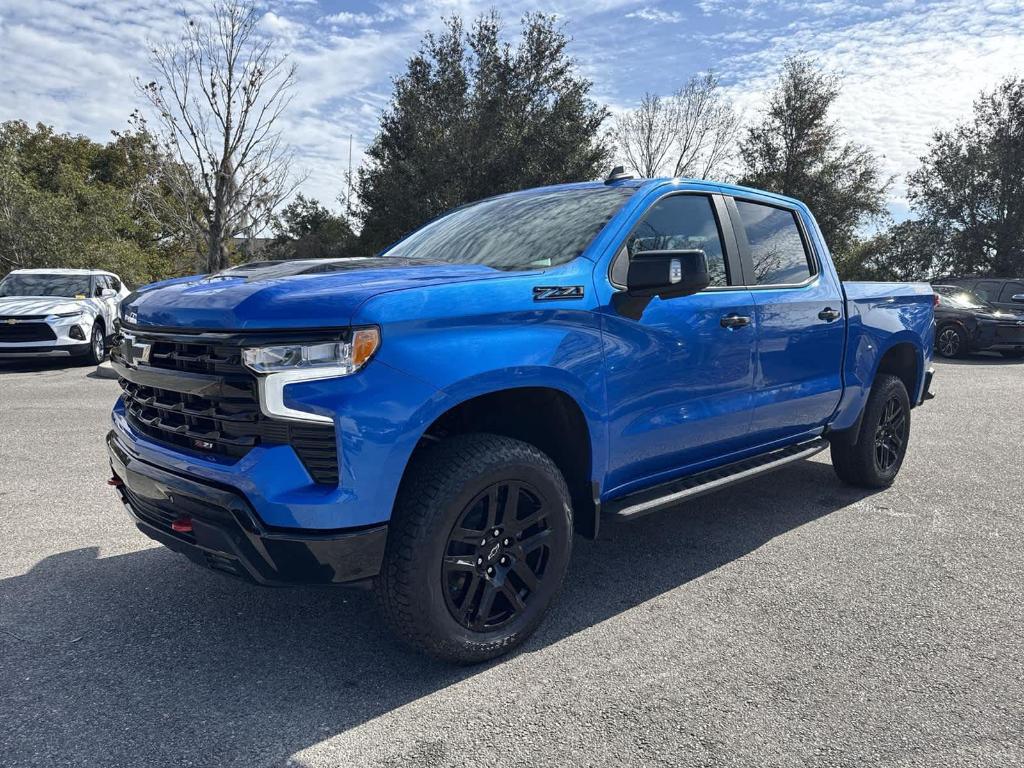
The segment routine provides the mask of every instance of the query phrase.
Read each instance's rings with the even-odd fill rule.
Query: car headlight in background
[[[74,311],[61,313],[57,313],[51,316],[58,318],[70,318],[77,317],[81,316],[84,312],[84,310],[78,310]]]
[[[377,328],[363,328],[354,331],[350,340],[312,343],[308,344],[287,344],[247,348],[243,350],[243,360],[246,366],[258,374],[292,371],[314,371],[325,376],[346,376],[358,371],[373,355],[379,346],[380,336]]]

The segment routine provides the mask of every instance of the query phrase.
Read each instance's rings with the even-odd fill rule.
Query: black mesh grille
[[[132,332],[136,342],[151,343],[148,366],[152,368],[215,376],[220,383],[217,395],[198,395],[121,380],[128,421],[138,430],[152,439],[202,454],[216,454],[240,459],[256,445],[290,444],[316,483],[337,485],[339,475],[334,425],[304,425],[267,418],[260,410],[255,376],[241,363],[241,347],[217,343],[202,343],[167,339]],[[118,349],[114,355],[124,361]]]
[[[0,324],[0,342],[15,342],[48,341],[55,340],[56,336],[50,326],[44,322],[19,322],[12,324],[4,319]]]

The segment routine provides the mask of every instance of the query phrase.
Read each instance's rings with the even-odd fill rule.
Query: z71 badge
[[[533,288],[533,296],[535,301],[557,300],[564,299],[580,299],[584,297],[584,286],[579,285],[575,286],[537,286]]]

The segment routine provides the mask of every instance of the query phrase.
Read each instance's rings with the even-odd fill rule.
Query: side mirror
[[[677,250],[641,251],[634,254],[630,260],[626,279],[627,291],[630,296],[641,297],[658,296],[663,299],[690,295],[707,288],[710,284],[707,259],[705,252],[699,249],[683,249]]]
[[[1015,294],[1011,296],[1011,301],[1015,303],[1024,303],[1024,293],[1020,294]]]
[[[103,298],[113,297],[117,295],[117,293],[114,289],[110,288],[102,288],[99,295],[102,299]]]

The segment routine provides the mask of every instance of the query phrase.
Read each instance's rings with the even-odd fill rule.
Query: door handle
[[[723,328],[732,329],[740,328],[750,325],[752,319],[748,316],[742,316],[735,313],[731,313],[720,318],[720,324]]]
[[[839,310],[832,309],[831,307],[827,307],[818,313],[818,318],[827,322],[831,322],[838,319],[841,314]]]

